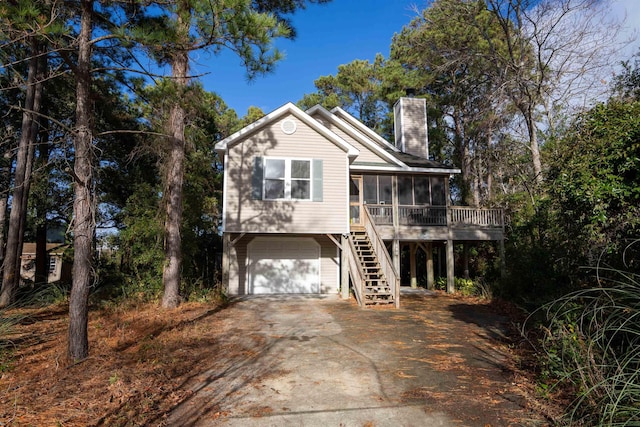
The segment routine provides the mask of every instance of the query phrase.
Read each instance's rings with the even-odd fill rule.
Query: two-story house
[[[216,149],[224,159],[223,216],[224,249],[223,260],[223,280],[229,294],[306,294],[341,293],[346,299],[352,289],[360,304],[399,303],[401,249],[408,248],[410,284],[416,283],[416,251],[421,250],[425,252],[427,283],[430,288],[434,281],[434,247],[444,260],[448,292],[454,289],[454,241],[487,240],[502,241],[504,233],[502,211],[495,209],[475,209],[450,206],[449,178],[459,170],[429,159],[426,104],[424,99],[406,97],[399,100],[394,107],[395,123],[395,144],[391,144],[339,107],[329,111],[320,106],[303,111],[290,102],[216,144]]]

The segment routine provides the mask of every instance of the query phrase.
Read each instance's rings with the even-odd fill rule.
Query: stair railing
[[[393,265],[393,263],[384,243],[380,236],[370,215],[367,208],[364,208],[362,217],[365,229],[371,243],[373,249],[378,259],[381,269],[394,296],[395,307],[399,309],[400,291],[400,279]]]
[[[347,252],[348,258],[348,269],[357,302],[361,307],[365,307],[364,292],[365,276],[364,269],[358,259],[357,251],[354,242],[353,237],[349,235],[348,243],[349,247]]]

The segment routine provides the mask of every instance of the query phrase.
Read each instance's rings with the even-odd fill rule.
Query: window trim
[[[285,157],[278,157],[264,156],[262,165],[264,172],[262,178],[262,200],[267,201],[313,201],[314,172],[313,169],[314,164],[313,159],[309,158]],[[284,178],[284,198],[267,198],[266,181],[269,179],[266,177],[267,161],[271,160],[283,160],[285,163]],[[305,181],[309,183],[309,191],[308,198],[292,198],[291,193],[292,181]],[[293,161],[304,161],[308,163],[309,167],[309,178],[292,178],[291,174],[292,164]]]

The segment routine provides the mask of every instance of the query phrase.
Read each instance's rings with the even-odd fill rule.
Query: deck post
[[[434,274],[433,251],[432,244],[433,243],[429,242],[425,244],[424,248],[426,255],[426,261],[427,283],[427,289],[434,290]]]
[[[448,239],[446,243],[446,254],[447,276],[447,293],[455,293],[455,285],[454,262],[454,250],[453,245],[454,241],[452,239]]]
[[[504,235],[499,241],[499,248],[500,264],[501,278],[505,279],[506,275],[506,263],[505,250]]]
[[[400,272],[400,243],[399,239],[395,239],[393,240],[392,249],[393,253],[392,258],[394,268],[399,276]]]
[[[341,276],[340,280],[341,292],[341,298],[345,300],[349,298],[349,280],[348,257],[348,249],[349,241],[348,243],[349,235],[345,233],[341,235]]]
[[[418,247],[416,243],[410,243],[410,284],[411,288],[417,288],[416,260],[416,256]]]
[[[469,241],[464,241],[463,244],[463,276],[466,280],[470,278],[469,265]]]
[[[230,252],[231,248],[231,237],[229,233],[223,233],[223,241],[222,264],[222,286],[226,294],[229,292]]]

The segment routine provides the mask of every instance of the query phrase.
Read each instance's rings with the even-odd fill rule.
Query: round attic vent
[[[281,122],[281,128],[284,133],[289,135],[294,133],[296,130],[296,123],[294,120],[290,119],[285,119],[285,120]]]

